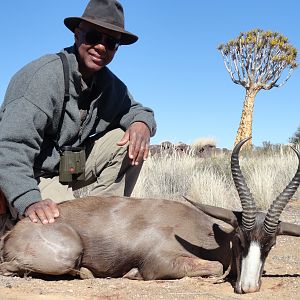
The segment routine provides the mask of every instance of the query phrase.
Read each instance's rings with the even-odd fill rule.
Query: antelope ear
[[[241,219],[242,213],[240,212],[234,212],[228,209],[207,205],[192,201],[184,196],[182,197],[194,206],[208,215],[217,219],[219,219],[232,226],[235,228],[237,228]]]
[[[280,222],[278,226],[278,229],[277,234],[280,235],[284,235],[300,237],[300,225],[284,222]]]

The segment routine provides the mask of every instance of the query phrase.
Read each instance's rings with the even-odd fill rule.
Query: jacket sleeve
[[[47,122],[47,115],[24,97],[11,101],[2,111],[2,117],[0,125],[0,179],[1,187],[10,205],[16,208],[19,214],[23,214],[26,207],[33,203],[41,200],[40,192],[33,173],[34,158],[39,152],[43,137],[43,132]]]
[[[34,177],[34,166],[36,157],[39,155],[45,135],[52,135],[54,124],[53,117],[57,111],[59,95],[63,93],[63,86],[58,89],[58,83],[62,77],[57,76],[56,68],[60,67],[58,58],[52,57],[35,61],[23,68],[15,74],[11,80],[6,92],[5,98],[0,111],[0,186],[12,208],[14,206],[21,216],[27,207],[36,202],[41,200],[41,196],[37,181]],[[57,60],[53,69],[51,62]]]
[[[131,95],[127,89],[126,90],[126,91],[122,113],[120,119],[120,125],[125,128],[127,129],[132,123],[140,121],[141,122],[145,123],[148,127],[150,131],[151,137],[155,135],[156,131],[156,123],[153,110],[149,108],[142,105],[134,100],[133,96]]]

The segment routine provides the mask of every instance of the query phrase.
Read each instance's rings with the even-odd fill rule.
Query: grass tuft
[[[179,155],[175,152],[170,154],[149,157],[143,167],[137,183],[133,192],[133,196],[138,197],[145,197],[175,199],[184,195],[189,196],[199,202],[231,209],[240,209],[240,201],[231,177],[230,164],[230,157],[227,155],[219,155],[215,157],[200,158],[195,156],[192,152]],[[271,203],[283,190],[295,174],[298,164],[297,156],[288,148],[276,148],[241,152],[240,157],[240,163],[242,172],[254,198],[258,208],[264,210],[268,208]],[[293,198],[300,199],[300,191],[298,189]]]

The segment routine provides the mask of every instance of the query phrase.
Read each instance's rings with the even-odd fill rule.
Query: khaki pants
[[[120,129],[115,129],[108,132],[93,143],[90,147],[90,152],[87,157],[85,173],[86,179],[84,182],[78,181],[71,185],[64,185],[59,182],[59,177],[47,178],[40,178],[39,188],[41,189],[42,199],[49,198],[58,203],[67,200],[74,199],[80,189],[88,186],[89,196],[101,195],[130,196],[132,192],[140,172],[142,166],[142,162],[137,166],[132,166],[131,161],[128,156],[128,145],[122,146],[117,146],[116,143],[121,140],[124,134],[124,131]]]

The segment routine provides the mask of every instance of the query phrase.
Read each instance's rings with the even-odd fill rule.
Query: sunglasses
[[[85,42],[88,44],[93,45],[102,44],[106,46],[108,50],[115,51],[119,47],[120,43],[120,41],[100,32],[95,30],[87,31],[87,32],[80,28],[79,29],[84,33],[85,37]]]

